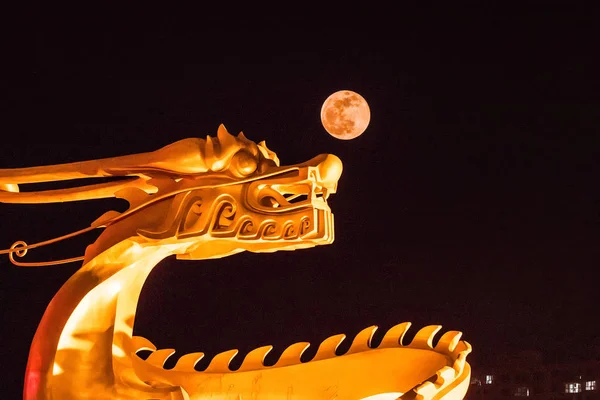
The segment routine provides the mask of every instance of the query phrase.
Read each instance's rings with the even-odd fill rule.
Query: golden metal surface
[[[0,170],[0,203],[48,203],[115,197],[126,199],[131,206],[124,212],[109,211],[81,231],[32,245],[20,241],[4,251],[16,265],[31,266],[50,265],[54,263],[24,263],[16,261],[14,256],[22,257],[30,250],[94,229],[105,229],[96,241],[86,249],[82,266],[62,287],[49,304],[32,342],[26,371],[24,399],[253,399],[257,400],[294,399],[383,400],[390,399],[463,399],[469,383],[470,368],[465,359],[471,348],[456,331],[446,332],[433,347],[434,337],[441,327],[430,326],[420,329],[411,342],[404,345],[402,338],[411,324],[399,324],[388,331],[379,345],[373,347],[371,340],[376,327],[369,327],[358,334],[345,354],[337,357],[336,350],[346,336],[335,335],[321,343],[312,361],[301,362],[300,357],[310,344],[298,343],[288,346],[274,365],[265,366],[263,362],[271,347],[262,347],[248,353],[238,370],[231,370],[229,365],[237,349],[216,355],[204,371],[194,369],[204,353],[180,355],[174,369],[163,369],[166,359],[174,354],[174,349],[157,349],[148,339],[132,336],[137,303],[144,281],[157,263],[169,256],[197,260],[223,257],[244,251],[261,252],[302,249],[334,242],[333,216],[327,202],[328,196],[336,191],[343,164],[335,155],[322,154],[302,164],[282,167],[276,155],[262,143],[256,144],[241,135],[231,136],[221,124],[216,137],[182,140],[154,152],[53,166]],[[120,177],[113,182],[72,188],[21,193],[19,185],[94,177]],[[137,355],[142,350],[151,350],[151,355],[145,360]]]

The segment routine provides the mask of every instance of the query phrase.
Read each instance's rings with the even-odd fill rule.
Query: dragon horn
[[[137,175],[134,173],[131,174],[123,173],[116,174],[110,171],[117,170],[122,170],[128,166],[143,164],[144,160],[150,157],[151,153],[142,153],[138,154],[93,160],[44,166],[8,169],[0,169],[0,181],[2,186],[9,184],[21,184],[49,182],[98,177],[104,177],[128,175]]]

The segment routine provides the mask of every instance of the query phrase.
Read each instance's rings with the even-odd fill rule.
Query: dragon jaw
[[[157,350],[148,339],[132,336],[136,308],[143,284],[151,270],[163,258],[174,255],[181,259],[206,259],[222,257],[243,251],[264,252],[300,249],[333,242],[333,218],[326,198],[336,191],[342,167],[338,157],[323,154],[305,163],[289,167],[280,167],[276,156],[262,144],[256,145],[243,137],[234,138],[220,127],[217,138],[207,138],[206,142],[190,139],[178,142],[154,153],[107,160],[86,166],[84,170],[103,175],[135,175],[144,180],[143,184],[122,188],[113,194],[129,201],[130,209],[120,214],[111,211],[94,222],[93,226],[106,228],[95,243],[88,247],[83,267],[64,285],[49,305],[32,343],[26,375],[25,398],[168,399],[246,398],[267,399],[365,399],[380,395],[425,398],[458,398],[464,395],[470,371],[465,359],[471,347],[460,339],[460,332],[447,332],[433,347],[433,338],[440,326],[424,327],[407,346],[401,342],[409,324],[401,324],[391,329],[377,347],[370,345],[375,327],[368,328],[357,335],[347,353],[341,356],[334,354],[345,336],[337,335],[324,341],[311,361],[301,362],[300,357],[309,344],[300,342],[287,348],[274,366],[265,366],[264,359],[271,347],[262,347],[249,353],[239,369],[232,371],[229,365],[237,351],[225,352],[215,356],[203,372],[194,369],[203,354],[195,353],[181,356],[173,370],[164,370],[164,361],[174,353],[172,349]],[[70,177],[81,172],[70,171],[68,166],[57,166],[53,173]],[[193,161],[188,152],[199,147],[202,163]],[[0,199],[18,199],[19,193],[14,189]],[[145,361],[137,355],[140,350],[154,351]],[[70,192],[60,192],[61,198],[81,199]],[[37,169],[32,175],[46,176]],[[20,180],[27,171],[19,171]]]

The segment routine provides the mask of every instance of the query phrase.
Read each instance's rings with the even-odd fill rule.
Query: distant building
[[[525,352],[512,357],[507,357],[498,361],[497,366],[487,369],[473,372],[470,387],[465,400],[529,400],[600,400],[600,357],[595,356],[588,361],[565,363],[544,364],[541,354],[536,352]]]

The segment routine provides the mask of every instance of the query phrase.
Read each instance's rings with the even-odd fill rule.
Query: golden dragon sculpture
[[[277,157],[263,142],[256,144],[243,135],[233,136],[221,124],[215,137],[184,139],[153,152],[96,160],[49,166],[0,170],[0,203],[49,203],[115,197],[127,200],[131,206],[124,212],[109,211],[83,230],[48,241],[28,245],[21,241],[4,251],[15,265],[46,265],[50,263],[24,263],[15,258],[24,256],[29,250],[94,229],[103,229],[97,240],[86,249],[84,257],[64,261],[83,261],[83,265],[63,286],[48,305],[31,344],[24,385],[24,400],[113,399],[247,399],[262,400],[349,399],[461,399],[466,394],[471,369],[465,359],[471,348],[456,330],[447,332],[433,345],[439,326],[427,326],[418,331],[410,343],[403,343],[403,338],[411,323],[402,323],[390,329],[376,347],[371,344],[376,327],[366,328],[358,334],[345,354],[336,356],[336,350],[346,336],[334,335],[322,342],[311,361],[302,362],[300,357],[310,344],[297,343],[285,348],[275,365],[265,365],[264,360],[271,346],[260,347],[248,353],[238,369],[232,370],[229,364],[238,351],[234,350],[215,355],[206,369],[200,371],[195,368],[203,353],[180,355],[174,368],[164,369],[164,362],[175,353],[173,349],[158,349],[147,339],[132,335],[137,304],[144,281],[156,264],[166,257],[174,255],[179,259],[199,260],[223,257],[244,251],[265,252],[300,249],[333,243],[333,216],[327,202],[329,195],[335,193],[342,170],[341,159],[329,154],[320,155],[302,164],[281,167]],[[113,177],[112,181],[67,188],[38,191],[21,191],[23,184],[99,177]],[[145,360],[137,353],[148,349],[152,353]]]

